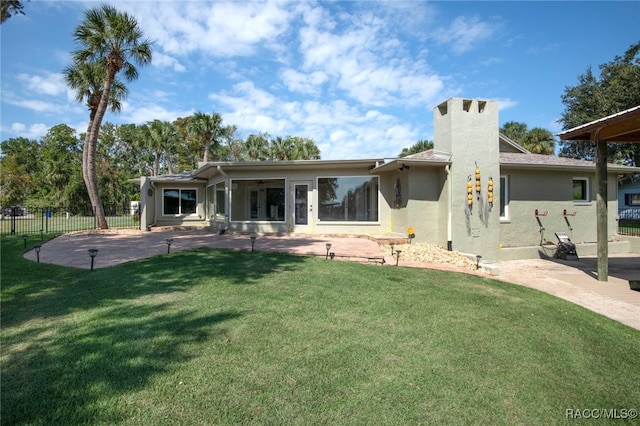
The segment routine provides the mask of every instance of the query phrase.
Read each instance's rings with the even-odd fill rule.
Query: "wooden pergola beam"
[[[608,224],[607,157],[607,143],[621,143],[640,142],[640,105],[638,106],[585,124],[563,132],[559,134],[561,140],[575,141],[588,140],[593,142],[596,146],[596,175],[598,184],[596,198],[597,240],[598,257],[597,262],[598,281],[608,281]]]

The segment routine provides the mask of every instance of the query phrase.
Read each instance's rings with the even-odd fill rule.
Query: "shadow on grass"
[[[63,315],[78,309],[86,309],[107,305],[116,300],[136,298],[147,295],[182,292],[205,282],[212,285],[220,284],[253,285],[265,276],[299,267],[305,262],[303,257],[291,255],[205,248],[162,255],[92,271],[32,262],[22,257],[22,240],[2,240],[2,311],[1,315],[3,326],[15,326],[34,319]]]
[[[180,305],[180,295],[197,286],[254,285],[267,275],[301,267],[305,258],[289,255],[239,251],[204,249],[178,252],[93,271],[34,263],[22,257],[23,240],[2,239],[2,373],[1,390],[2,424],[75,424],[95,422],[113,424],[134,416],[126,401],[127,395],[147,386],[157,374],[179,370],[180,366],[197,355],[197,347],[210,344],[228,331],[221,324],[245,314],[233,309],[204,309]],[[104,399],[114,403],[104,407]]]
[[[240,312],[228,311],[202,316],[194,310],[176,311],[175,307],[161,305],[133,307],[129,304],[100,310],[80,324],[70,321],[59,323],[44,322],[24,333],[17,332],[3,345],[2,394],[2,424],[82,424],[95,423],[113,424],[137,415],[128,409],[127,394],[148,385],[156,374],[178,370],[179,366],[193,357],[191,345],[200,345],[206,340],[219,338],[227,332],[221,323],[242,316]],[[175,385],[180,385],[178,378]]]

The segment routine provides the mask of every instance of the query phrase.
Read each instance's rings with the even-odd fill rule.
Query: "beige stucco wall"
[[[390,208],[384,198],[390,196],[389,191],[393,192],[393,185],[389,186],[383,177],[379,176],[378,205],[378,222],[350,222],[346,223],[326,222],[319,221],[317,205],[318,200],[317,181],[318,177],[339,177],[360,176],[369,178],[377,176],[369,173],[369,169],[364,167],[347,167],[337,168],[333,167],[326,169],[307,169],[295,168],[284,170],[224,170],[228,180],[228,186],[227,200],[230,207],[228,223],[209,222],[216,227],[222,227],[235,232],[251,232],[280,233],[291,232],[325,234],[380,234],[388,231],[390,222]],[[247,208],[241,198],[233,196],[233,179],[285,179],[285,221],[242,221],[234,220],[233,210]],[[305,227],[293,227],[293,186],[297,183],[308,183],[310,187],[309,201],[311,205],[311,213],[309,217],[309,224]],[[215,175],[208,184],[212,184],[221,179],[221,175]]]
[[[509,196],[508,211],[508,219],[500,222],[500,243],[504,248],[534,246],[547,242],[555,244],[559,241],[553,233],[560,232],[567,234],[574,243],[593,242],[597,240],[596,229],[596,203],[595,173],[557,172],[546,170],[542,171],[530,170],[514,170],[504,169],[502,175],[507,175]],[[611,239],[616,232],[617,196],[615,175],[610,174],[608,188],[608,234]],[[572,184],[574,177],[585,177],[589,178],[590,202],[572,202]],[[536,208],[539,213],[539,224],[535,214]],[[563,216],[564,209],[569,216]],[[541,234],[540,223],[544,229]]]
[[[446,178],[444,167],[419,167],[413,166],[411,170],[402,172],[398,171],[392,172],[385,175],[385,180],[392,188],[398,178],[400,180],[402,191],[402,202],[399,208],[391,208],[391,225],[388,231],[406,236],[409,227],[413,227],[415,232],[415,242],[435,243],[446,247],[446,239],[447,211],[441,208],[443,201],[441,197],[445,196]],[[392,197],[386,202],[393,206],[395,202],[395,194],[392,190]]]
[[[486,206],[488,179],[492,176],[494,184],[494,194],[499,194],[499,142],[498,104],[494,101],[488,101],[454,98],[441,104],[434,109],[434,150],[451,154],[452,165],[450,170],[451,202],[447,209],[451,209],[451,238],[453,250],[482,256],[486,259],[498,257],[500,231],[499,210],[494,207],[491,213],[480,207]],[[474,203],[470,215],[467,209],[467,176],[471,176],[474,186],[473,199]],[[477,166],[481,172],[481,191],[479,198],[475,191],[475,170]]]
[[[205,213],[205,192],[206,188],[204,183],[165,183],[155,182],[155,194],[153,202],[153,207],[155,211],[155,226],[170,226],[174,225],[191,226],[202,226],[206,224]],[[163,189],[196,189],[196,198],[197,202],[196,213],[192,215],[163,215]]]

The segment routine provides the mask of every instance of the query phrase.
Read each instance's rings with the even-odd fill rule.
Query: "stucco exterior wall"
[[[499,143],[498,104],[494,101],[486,101],[454,98],[434,108],[434,150],[451,154],[452,165],[450,170],[451,198],[451,234],[452,250],[480,255],[486,258],[497,258],[499,249],[500,226],[499,217],[499,209],[494,208],[490,212],[484,208],[487,204],[487,195],[488,179],[492,176],[494,184],[494,195],[499,193]],[[470,213],[467,207],[467,180],[470,175],[473,183],[473,205]],[[481,170],[481,194],[475,193],[475,167]]]
[[[172,226],[176,225],[185,226],[203,226],[207,223],[205,217],[205,192],[206,188],[204,183],[161,183],[159,182],[155,184],[155,194],[153,202],[155,211],[155,226]],[[196,189],[196,213],[188,215],[165,215],[163,211],[163,189]]]
[[[554,244],[558,241],[554,233],[559,232],[566,233],[574,243],[586,243],[596,241],[596,201],[595,173],[558,172],[550,170],[512,170],[506,169],[501,172],[508,180],[508,218],[500,223],[500,244],[505,248],[535,246],[547,242]],[[616,176],[610,173],[608,188],[608,234],[610,239],[615,235],[617,224],[615,220],[617,209]],[[589,179],[590,202],[573,202],[573,181],[574,177],[585,177]],[[537,208],[539,217],[534,216]],[[562,214],[566,210],[567,216]]]
[[[227,187],[227,202],[230,209],[227,213],[229,217],[226,223],[211,221],[213,227],[221,227],[236,232],[251,232],[282,233],[289,232],[327,234],[349,233],[356,234],[376,234],[388,232],[391,221],[391,209],[385,198],[393,197],[393,185],[385,177],[370,174],[367,167],[338,168],[305,170],[300,168],[285,170],[225,170]],[[318,178],[329,177],[351,177],[356,176],[369,178],[378,177],[378,220],[370,222],[331,222],[318,220]],[[234,196],[233,180],[255,180],[285,179],[285,221],[264,221],[234,220],[234,210],[246,208],[244,196]],[[297,183],[308,183],[310,190],[309,197],[310,209],[309,222],[307,226],[293,226],[293,186]],[[220,174],[210,179],[208,186],[220,180]]]

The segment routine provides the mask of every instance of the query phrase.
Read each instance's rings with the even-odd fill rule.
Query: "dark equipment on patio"
[[[558,240],[557,248],[554,254],[554,258],[558,259],[567,260],[579,260],[576,250],[575,244],[571,242],[570,238],[564,233],[555,233]]]

